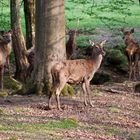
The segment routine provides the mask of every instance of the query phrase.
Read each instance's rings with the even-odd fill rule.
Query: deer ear
[[[93,41],[89,40],[90,45],[92,46],[96,45],[95,44]]]
[[[133,33],[134,33],[134,27],[133,30],[132,28],[130,32]]]
[[[101,42],[100,45],[102,48],[103,46],[106,42],[108,40],[105,40]]]

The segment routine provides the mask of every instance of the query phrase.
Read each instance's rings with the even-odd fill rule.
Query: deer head
[[[5,44],[6,42],[7,44],[11,42],[12,38],[12,30],[7,31],[9,32],[2,32],[3,39],[5,40]]]
[[[100,54],[104,56],[105,55],[105,51],[104,51],[103,47],[107,40],[105,40],[100,43],[96,43],[93,41],[89,40],[90,45],[94,48],[93,49],[92,56],[95,56],[95,54],[98,55]]]
[[[127,30],[121,29],[121,30],[123,33],[123,37],[121,37],[125,40],[127,40],[129,37],[131,39],[132,38],[131,34],[134,33],[134,28],[130,29],[132,30]]]

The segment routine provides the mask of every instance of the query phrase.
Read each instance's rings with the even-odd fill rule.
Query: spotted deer
[[[128,30],[126,30],[122,29],[123,34],[123,38],[126,46],[126,50],[125,50],[128,61],[129,67],[129,80],[133,80],[134,79],[135,81],[136,77],[136,69],[138,66],[138,62],[140,58],[140,45],[136,42],[135,42],[133,38],[132,33],[134,33],[134,29]]]
[[[84,104],[88,106],[88,102],[91,106],[93,106],[91,101],[90,92],[90,82],[92,78],[93,78],[95,73],[99,68],[101,64],[104,54],[105,56],[105,51],[103,50],[103,46],[106,41],[105,39],[104,41],[99,44],[92,41],[90,41],[90,43],[93,49],[92,50],[92,55],[90,59],[83,59],[67,60],[61,61],[55,64],[54,65],[51,70],[52,80],[52,92],[49,97],[48,107],[51,108],[51,103],[52,95],[55,94],[57,103],[57,107],[59,110],[61,109],[60,104],[60,94],[66,83],[82,83],[82,87],[84,94]],[[88,101],[86,97],[86,96],[88,96]]]
[[[3,77],[4,69],[4,65],[7,65],[9,68],[9,57],[11,52],[12,46],[12,32],[11,30],[7,32],[1,31],[0,34],[1,38],[0,36],[0,90],[3,90]]]
[[[69,30],[68,32],[69,38],[66,44],[66,53],[67,59],[71,59],[74,54],[75,54],[76,48],[76,32],[78,31],[74,30]]]

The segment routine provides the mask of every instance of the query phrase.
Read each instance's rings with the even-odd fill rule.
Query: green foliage
[[[140,22],[139,18],[140,14],[140,7],[137,0],[88,0],[66,0],[65,3],[65,14],[68,28],[74,28],[88,28],[88,26],[90,31],[90,28],[101,27],[109,27],[109,28],[121,26],[136,26],[138,27]],[[0,3],[0,20],[1,24],[0,25],[0,29],[10,29],[10,2],[5,0],[1,2]],[[21,22],[24,35],[25,35],[25,22],[24,17],[23,4],[21,4]],[[78,18],[80,22],[78,24],[77,22]],[[135,22],[132,21],[136,20],[135,21]]]
[[[109,73],[103,72],[99,72],[95,73],[95,74],[92,80],[91,79],[91,84],[98,85],[99,84],[100,85],[105,83],[110,82],[112,81],[112,77]]]
[[[21,83],[17,81],[13,78],[12,77],[12,76],[7,75],[5,76],[4,77],[4,88],[5,88],[9,90],[14,91],[21,89],[22,85]]]
[[[5,30],[10,29],[10,5],[9,1],[1,1],[0,4],[0,30]]]
[[[11,22],[10,13],[11,15],[10,10],[10,1],[8,0],[2,0],[4,1],[0,1],[0,30],[7,30],[11,29]],[[21,16],[21,24],[23,31],[24,36],[25,34],[25,25],[24,14],[23,7],[23,3],[22,0],[20,5],[21,7],[21,12],[20,10],[21,14],[20,12]]]
[[[80,4],[86,4],[91,2],[91,0],[71,0],[72,2]]]
[[[126,26],[131,26],[135,27],[136,25],[138,28],[140,20],[139,21],[140,12],[139,14],[140,8],[139,4],[138,6],[138,1],[134,0],[101,0],[103,1],[97,0],[99,1],[95,0],[66,0],[65,9],[66,7],[66,15],[67,23],[70,28],[75,26],[75,27],[79,28],[83,27],[83,23],[86,24],[86,27],[92,22],[93,25],[89,26],[90,28],[97,27],[105,27],[110,28]],[[78,27],[77,26],[77,19],[81,20],[80,21]],[[135,18],[136,20],[136,22],[132,22],[134,21]],[[87,24],[86,21],[88,22]]]
[[[116,46],[115,45],[114,49],[119,50],[120,50],[122,54],[126,53],[124,52],[126,48],[127,47],[123,44],[121,44]]]
[[[127,62],[125,61],[127,61],[125,56],[122,54],[120,50],[111,49],[108,53],[107,58],[107,60],[110,64],[115,65],[119,65],[123,63],[123,64]]]
[[[68,95],[73,96],[75,93],[75,91],[72,85],[66,84],[63,89],[62,92],[63,97],[64,96]]]
[[[107,4],[100,7],[98,9],[105,12],[116,12],[122,14],[126,14],[131,15],[132,13],[130,11],[129,6],[133,5],[135,2],[132,0],[122,0],[124,1],[120,0],[108,0],[108,3]]]
[[[127,73],[128,69],[128,62],[126,57],[120,50],[116,49],[110,49],[112,50],[108,51],[106,58],[106,60],[107,64],[105,65],[108,65],[112,67],[117,69],[118,71]]]
[[[76,38],[78,39],[76,41],[78,45],[79,46],[83,48],[87,48],[88,45],[89,47],[89,40],[93,40],[93,37],[88,35],[86,36],[87,35],[82,35]]]

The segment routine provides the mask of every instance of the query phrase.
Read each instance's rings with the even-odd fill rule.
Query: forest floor
[[[126,81],[122,83],[113,83],[102,85],[95,86],[91,86],[92,91],[92,95],[93,107],[87,106],[86,108],[83,103],[83,95],[81,89],[79,89],[77,94],[73,97],[61,97],[62,112],[54,108],[50,111],[47,106],[48,97],[44,96],[40,97],[34,95],[28,96],[19,96],[21,95],[8,96],[6,99],[0,98],[0,140],[78,140],[76,139],[83,140],[140,140],[140,94],[133,93],[133,87],[134,83]]]

